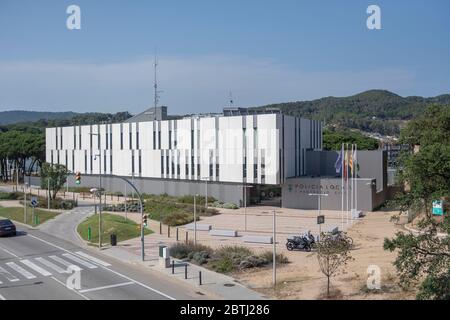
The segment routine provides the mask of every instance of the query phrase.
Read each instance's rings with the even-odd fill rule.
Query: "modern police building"
[[[329,191],[337,194],[322,204],[324,208],[340,208],[340,179],[330,172],[330,163],[338,157],[336,152],[322,152],[322,122],[286,115],[275,109],[255,112],[239,108],[226,108],[222,114],[197,115],[181,118],[167,117],[167,107],[150,108],[122,123],[104,124],[51,128],[46,128],[46,162],[65,165],[71,172],[82,172],[82,186],[97,186],[99,172],[102,176],[103,186],[109,191],[124,193],[124,182],[112,176],[130,177],[141,192],[151,194],[167,194],[177,196],[207,193],[220,201],[242,205],[244,200],[254,203],[260,203],[278,189],[281,194],[281,204],[286,207],[301,208],[313,208],[316,202],[306,193],[316,185],[321,190],[321,185],[338,186]],[[367,181],[361,182],[362,194],[374,190],[362,184],[368,182],[384,185],[375,179],[383,179],[381,158],[378,171],[372,168]],[[375,205],[361,203],[361,209],[372,209]],[[300,184],[304,185],[300,193]]]

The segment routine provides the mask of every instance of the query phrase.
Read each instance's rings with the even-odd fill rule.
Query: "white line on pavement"
[[[67,270],[64,269],[43,258],[41,257],[39,257],[34,259],[38,260],[37,261],[50,268],[54,270],[59,273],[67,273]]]
[[[26,260],[21,260],[20,262],[37,272],[44,276],[51,276],[52,274],[46,270],[35,264],[29,260],[25,259]]]
[[[20,280],[6,270],[4,268],[0,267],[0,274],[1,274],[7,278],[10,282],[15,282]]]
[[[33,279],[37,277],[26,270],[24,269],[20,266],[13,262],[9,262],[5,264],[7,265],[11,268],[17,272],[21,274],[26,278],[29,279]]]
[[[74,264],[59,257],[54,255],[48,257],[53,260],[66,266],[66,267],[70,267],[75,266]],[[82,268],[78,268],[81,270],[82,270]]]
[[[6,300],[6,298],[0,294],[0,300]]]
[[[75,253],[89,260],[91,260],[91,261],[106,267],[110,266],[112,265],[108,263],[96,258],[89,255],[83,252],[79,251],[78,251]]]
[[[125,282],[127,283],[123,283],[112,285],[106,286],[93,288],[81,290],[78,292],[82,293],[96,291],[107,289],[124,286],[128,285],[132,285],[136,283],[132,282]]]
[[[104,266],[101,266],[102,268],[111,272],[119,276],[135,283],[136,284],[141,286],[149,290],[167,298],[171,300],[176,300],[176,299],[170,296],[148,286],[142,283],[122,274]],[[72,253],[70,251],[54,244],[35,236],[30,234],[26,235],[29,236],[35,239],[45,243],[68,253]]]
[[[15,254],[7,249],[6,249],[2,246],[0,246],[0,250],[1,249],[7,253],[17,258],[19,258],[19,256]]]
[[[63,257],[69,258],[69,259],[78,263],[90,269],[94,269],[98,267],[97,266],[90,263],[79,258],[68,253],[66,253],[61,255],[65,256]]]
[[[76,290],[68,288],[67,285],[60,281],[56,278],[52,276],[51,279],[55,280],[58,283],[62,285],[68,289],[69,290],[74,292],[85,299],[86,300],[90,300],[90,299],[81,293]]]

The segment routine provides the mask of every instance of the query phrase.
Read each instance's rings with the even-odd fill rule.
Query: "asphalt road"
[[[205,299],[191,288],[154,271],[147,270],[142,267],[130,265],[102,255],[98,255],[76,245],[39,231],[17,226],[19,234],[15,237],[0,238],[0,300],[24,300],[28,299],[37,300],[43,299],[48,300],[84,299],[88,300],[123,299],[139,300],[144,299],[156,300],[163,299]],[[76,286],[77,274],[75,270],[79,270],[80,287]],[[68,269],[72,270],[69,274]]]

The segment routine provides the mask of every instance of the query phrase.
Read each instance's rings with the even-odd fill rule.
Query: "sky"
[[[231,90],[235,106],[248,107],[288,101],[308,100],[329,96],[347,96],[371,89],[386,89],[403,96],[417,95],[430,97],[450,92],[450,0],[321,0],[313,1],[291,0],[157,0],[70,0],[42,0],[38,1],[0,0],[0,111],[13,110],[99,112],[139,112],[153,105],[153,61],[156,50],[159,59],[158,74],[160,104],[168,106],[170,114],[218,112],[228,105]],[[381,30],[369,30],[366,26],[368,5],[378,5],[381,10]],[[81,8],[81,30],[69,30],[66,25],[68,6],[74,4]]]

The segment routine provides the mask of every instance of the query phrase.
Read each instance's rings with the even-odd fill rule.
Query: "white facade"
[[[322,122],[279,114],[259,114],[254,115],[197,117],[173,120],[79,126],[46,129],[46,162],[66,165],[69,171],[85,174],[98,174],[100,167],[102,174],[178,180],[203,180],[208,179],[215,182],[278,185],[283,184],[286,178],[300,176],[305,173],[305,149],[322,150]]]

